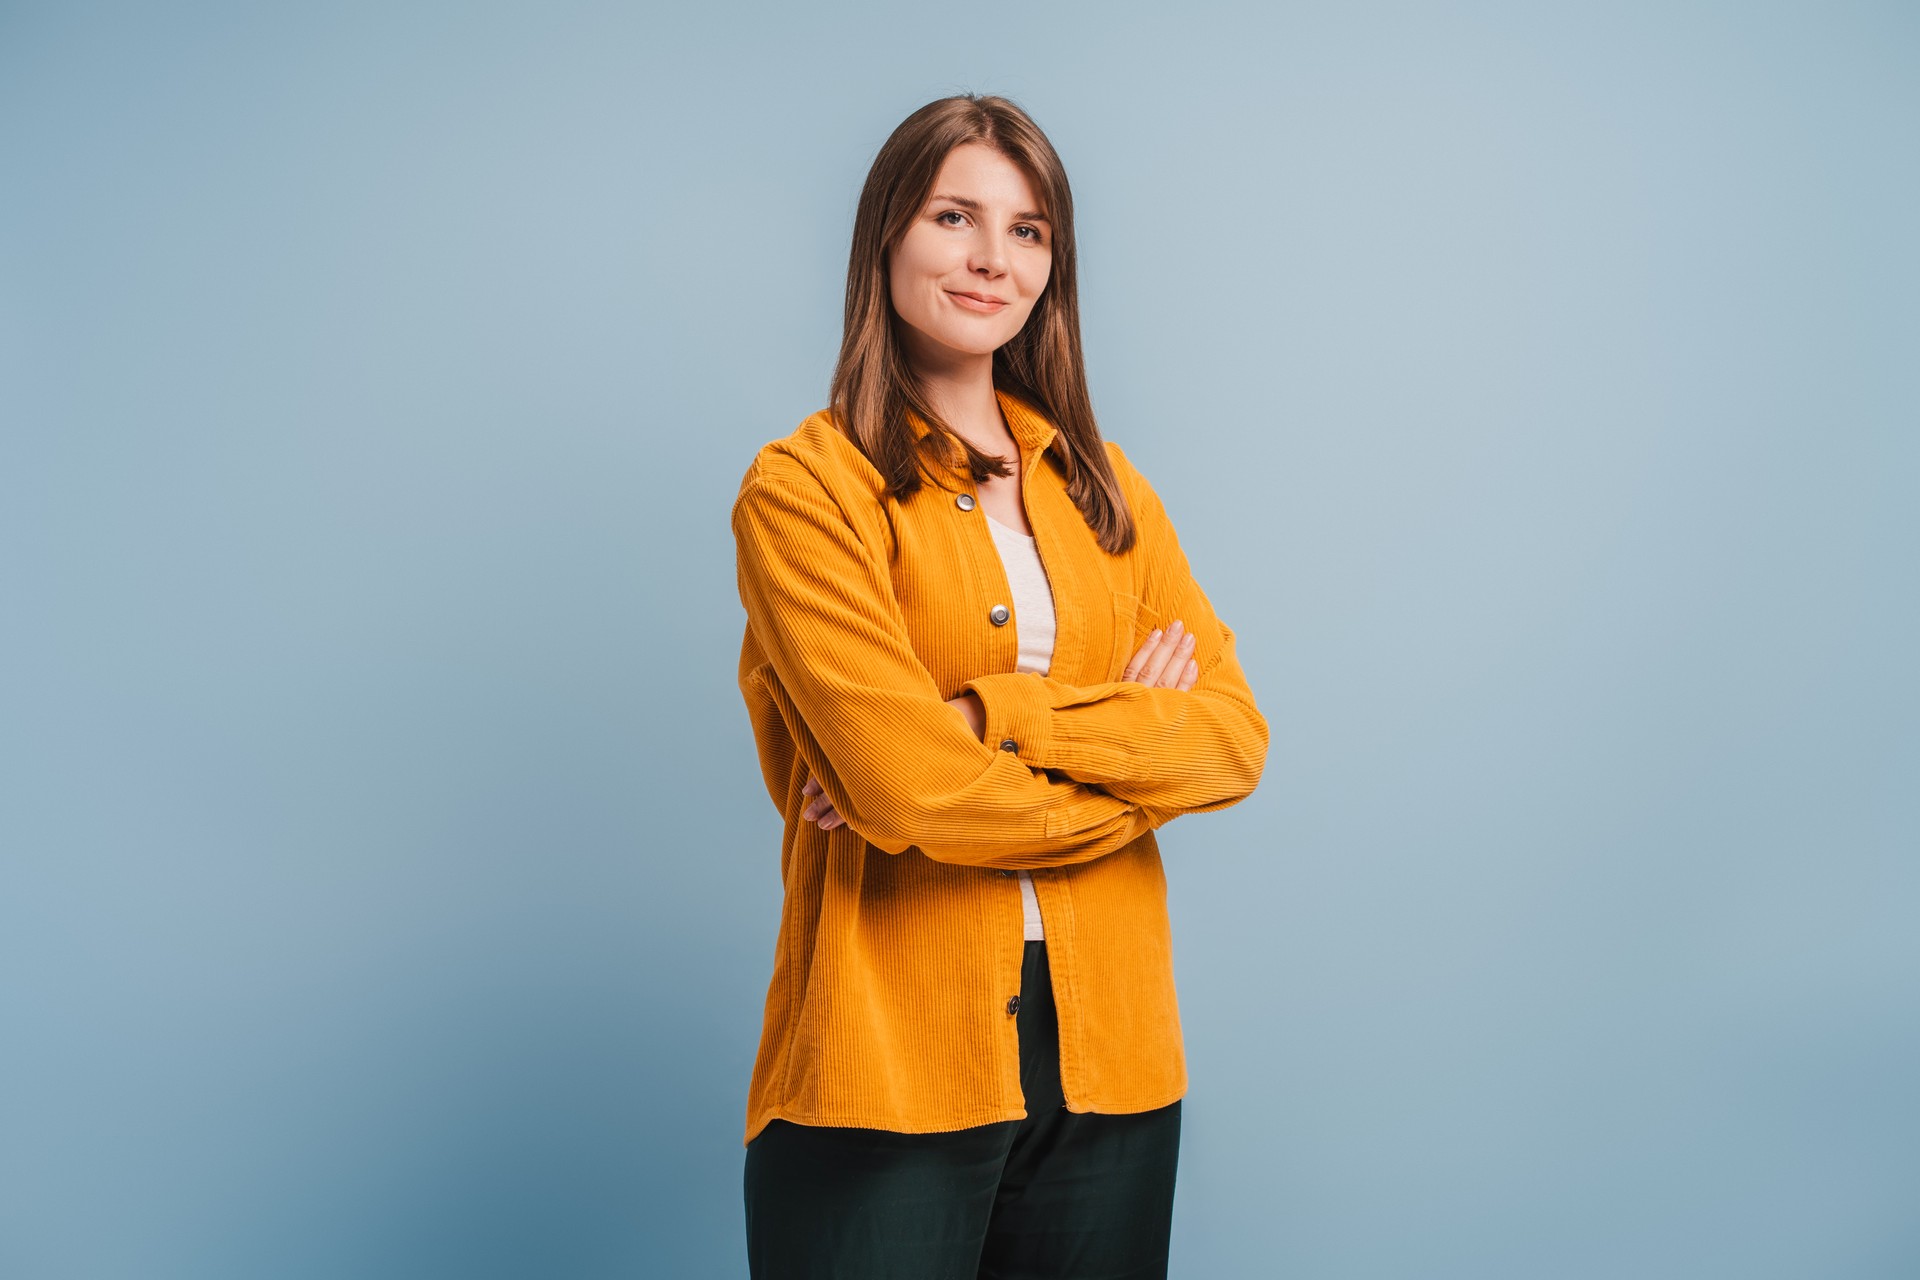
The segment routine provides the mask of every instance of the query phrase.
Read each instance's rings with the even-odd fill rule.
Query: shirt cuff
[[[963,687],[979,696],[984,708],[983,740],[986,746],[1008,751],[1033,768],[1048,768],[1052,747],[1053,710],[1044,681],[1031,673],[1012,672],[984,675],[970,680]]]

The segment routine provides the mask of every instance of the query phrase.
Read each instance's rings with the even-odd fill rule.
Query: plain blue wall
[[[1899,4],[935,6],[13,4],[0,13],[0,1265],[9,1280],[573,1279],[742,1276],[739,1138],[778,910],[777,836],[734,678],[741,625],[726,510],[751,453],[825,402],[857,187],[887,131],[925,100],[966,89],[1012,94],[1049,130],[1076,184],[1095,408],[1161,490],[1275,731],[1260,792],[1164,830],[1191,1072],[1173,1274],[1318,1280],[1847,1280],[1920,1275],[1920,587],[1920,178],[1920,16]]]

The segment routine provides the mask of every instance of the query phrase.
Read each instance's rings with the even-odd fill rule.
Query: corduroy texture
[[[1057,430],[1037,409],[1003,390],[999,404],[1021,451],[1023,504],[1056,600],[1056,637],[1050,675],[1017,672],[1017,618],[996,547],[964,471],[899,503],[886,494],[882,477],[820,411],[755,455],[732,510],[740,595],[748,617],[738,671],[767,791],[785,820],[781,861],[785,899],[747,1108],[746,1142],[771,1119],[916,1132],[944,1131],[1024,1117],[1013,997],[1019,990],[1024,944],[1018,868],[1030,869],[1043,914],[1060,1027],[1061,1079],[1069,1110],[1126,1113],[1161,1107],[1184,1096],[1187,1080],[1175,991],[1163,870],[1153,830],[1179,815],[1225,808],[1252,793],[1263,770],[1269,734],[1235,655],[1234,638],[1194,579],[1160,500],[1115,444],[1106,443],[1139,530],[1133,550],[1114,557],[1098,546],[1046,450]],[[1119,677],[1148,631],[1178,618],[1195,634],[1200,673],[1192,690],[1152,688]],[[810,771],[846,822],[829,832],[800,817]],[[984,743],[946,701],[971,687],[987,709]]]

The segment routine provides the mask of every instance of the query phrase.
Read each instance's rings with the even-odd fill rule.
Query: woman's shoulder
[[[741,477],[739,492],[742,497],[758,482],[822,489],[841,505],[874,500],[882,490],[881,477],[850,439],[838,428],[830,411],[823,408],[805,416],[791,433],[760,445]]]
[[[1119,444],[1110,438],[1102,437],[1102,442],[1113,470],[1114,474],[1130,504],[1136,503],[1142,496],[1152,494],[1152,489],[1145,476],[1127,455]]]

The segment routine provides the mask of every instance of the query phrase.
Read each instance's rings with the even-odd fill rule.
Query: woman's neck
[[[996,397],[990,360],[982,364],[953,374],[921,372],[921,384],[934,410],[952,431],[983,452],[999,455],[1012,451],[1013,461],[1018,462],[1017,446]]]

